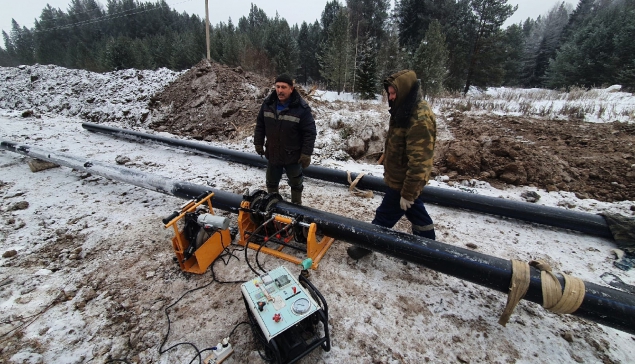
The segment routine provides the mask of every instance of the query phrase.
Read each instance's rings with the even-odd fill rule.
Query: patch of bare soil
[[[456,112],[447,117],[446,122],[455,140],[442,142],[437,151],[436,172],[457,180],[474,179],[484,180],[494,185],[509,184],[517,186],[534,186],[552,191],[570,191],[576,193],[578,198],[590,198],[609,202],[635,199],[635,125],[617,122],[602,124],[591,123],[580,120],[556,121],[522,117],[490,115],[472,115]]]
[[[233,68],[203,60],[179,77],[161,92],[152,97],[149,105],[156,120],[150,125],[153,129],[206,141],[231,139],[252,131],[261,103],[270,91],[273,80],[244,70],[239,67]]]

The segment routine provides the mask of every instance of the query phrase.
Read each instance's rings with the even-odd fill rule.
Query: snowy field
[[[259,347],[247,325],[239,285],[217,281],[243,281],[254,278],[244,262],[244,253],[236,250],[235,257],[214,265],[215,276],[184,274],[172,261],[171,233],[160,220],[185,202],[177,198],[62,167],[31,173],[25,156],[0,150],[0,251],[6,255],[0,260],[0,363],[189,363],[200,361],[196,353],[229,336],[235,351],[224,363],[264,362],[258,353]],[[496,323],[506,303],[506,295],[379,254],[356,262],[346,256],[347,243],[336,241],[310,279],[326,298],[329,308],[332,351],[316,350],[300,363],[635,363],[635,336],[573,316],[554,314],[531,302],[521,301],[505,328]],[[131,70],[99,75],[53,67],[0,68],[0,76],[7,81],[0,86],[0,138],[115,165],[117,157],[128,157],[124,167],[236,193],[264,188],[264,171],[147,143],[136,143],[85,131],[80,123],[103,117],[107,125],[146,131],[148,98],[178,74],[163,70],[155,72]],[[608,271],[629,284],[635,284],[635,271],[622,271],[613,266],[615,244],[610,240],[561,229],[429,204],[439,241],[459,247],[476,246],[475,251],[505,259],[546,260],[556,272],[565,272],[593,283],[605,285],[600,276]],[[633,217],[635,201],[612,203],[577,199],[572,192],[548,192],[531,188],[496,189],[475,180],[468,186],[447,186],[440,177],[431,186],[461,189],[483,195],[521,201],[521,193],[531,190],[540,194],[539,204],[592,213],[611,212]],[[352,196],[344,186],[308,179],[303,200],[307,206],[370,223],[382,195],[368,199]],[[328,130],[327,125],[341,118],[373,119],[380,127],[387,119],[386,105],[378,101],[361,103],[347,96],[322,93],[324,100],[346,104],[332,109],[327,104],[314,108],[319,130]],[[322,166],[382,176],[381,166],[343,160],[330,151],[315,159]],[[510,91],[492,90],[487,95],[497,107],[491,112],[522,112],[505,99]],[[635,98],[620,92],[613,114],[622,115],[635,109]],[[269,256],[260,256],[260,263],[270,269],[283,265],[297,274],[298,267]],[[252,152],[248,139],[218,146]],[[331,134],[319,134],[318,149],[328,150]],[[170,325],[164,310],[190,290],[199,287],[169,310]],[[72,85],[91,88],[90,98],[82,91],[73,91]],[[235,225],[236,215],[217,210]],[[395,228],[407,232],[410,225],[402,220]],[[32,85],[31,74],[48,83]],[[440,116],[445,104],[440,100],[434,106]],[[282,197],[289,197],[289,187],[281,185]],[[584,101],[597,104],[610,102],[599,98]],[[173,344],[188,342],[169,350]]]

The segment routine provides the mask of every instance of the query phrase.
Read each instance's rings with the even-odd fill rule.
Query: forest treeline
[[[429,97],[446,90],[466,91],[472,86],[544,87],[548,88],[591,87],[619,84],[633,91],[635,86],[635,0],[580,0],[575,7],[563,2],[536,19],[530,19],[504,28],[503,24],[517,9],[505,0],[397,0],[394,9],[390,10],[390,0],[335,0],[327,2],[319,20],[291,25],[277,14],[272,18],[252,3],[248,16],[210,26],[211,58],[215,61],[270,76],[284,72],[293,75],[300,83],[317,83],[331,90],[355,92],[363,98],[372,97],[381,90],[381,79],[395,71],[404,68],[414,69],[420,77],[423,91]],[[4,48],[0,48],[0,65],[51,64],[100,72],[126,68],[151,69],[166,67],[177,70],[187,69],[206,57],[205,21],[197,16],[175,11],[163,0],[154,3],[131,0],[108,0],[104,6],[95,0],[72,0],[66,11],[46,6],[31,30],[13,21],[10,32],[3,31]]]

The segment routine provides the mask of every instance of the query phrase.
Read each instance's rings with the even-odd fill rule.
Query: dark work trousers
[[[402,210],[400,206],[400,200],[401,198],[400,191],[388,188],[380,205],[377,209],[372,224],[381,226],[391,228],[399,221],[401,217],[405,214],[406,218],[412,223],[412,234],[434,240],[435,238],[435,232],[433,222],[426,209],[420,197],[416,199],[410,208],[406,211]]]
[[[274,166],[270,164],[267,165],[266,178],[266,184],[267,188],[278,188],[280,182],[282,177],[283,169],[285,169],[288,180],[288,184],[292,190],[297,191],[303,191],[303,170],[301,164],[291,164],[283,166]]]

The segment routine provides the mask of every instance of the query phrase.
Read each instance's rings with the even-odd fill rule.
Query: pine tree
[[[17,65],[19,64],[12,59],[7,51],[1,47],[0,48],[0,67],[12,67]]]
[[[110,38],[107,42],[102,55],[102,59],[101,63],[107,70],[112,71],[133,68],[137,64],[135,49],[132,41],[129,37],[121,36],[117,38]]]
[[[357,79],[356,84],[356,91],[359,95],[361,99],[367,100],[374,99],[378,89],[377,58],[375,48],[376,40],[370,36],[361,46],[358,56],[358,67],[355,73]]]
[[[477,61],[483,48],[487,40],[498,32],[501,26],[507,18],[513,14],[517,10],[517,6],[512,6],[507,4],[507,0],[471,0],[471,6],[476,18],[476,34],[471,48],[471,52],[470,62],[468,66],[466,83],[465,84],[464,93],[467,93],[473,81],[473,77],[476,70]]]
[[[264,49],[265,41],[265,31],[270,25],[270,20],[264,11],[253,4],[251,4],[250,12],[247,18],[243,17],[239,20],[239,25],[238,30],[242,33],[246,34],[248,39],[253,47],[260,49]]]
[[[5,37],[5,43],[8,51],[11,47],[11,52],[13,52],[15,59],[21,64],[35,64],[35,53],[33,36],[31,31],[25,27],[20,28],[19,24],[12,18],[12,29],[10,35],[10,45],[8,45]]]
[[[5,52],[7,60],[9,66],[15,66],[19,65],[19,62],[16,51],[15,46],[12,41],[10,36],[3,30],[2,32],[5,48]]]
[[[311,65],[314,58],[314,45],[310,43],[309,27],[307,23],[303,22],[300,28],[299,34],[297,40],[299,51],[299,68],[298,73],[299,81],[304,83],[308,82],[310,71],[311,73]]]
[[[386,35],[378,57],[378,73],[380,80],[400,70],[407,68],[407,53],[403,52],[399,44],[399,36],[397,26],[395,21],[392,19],[388,22]]]
[[[316,20],[313,24],[309,24],[303,22],[298,34],[297,41],[299,52],[299,65],[298,74],[300,82],[308,83],[317,81],[320,79],[319,70],[319,66],[316,55],[316,49],[319,49],[321,33],[321,29],[319,24]]]
[[[388,15],[388,10],[390,6],[389,0],[346,0],[346,6],[349,12],[350,17],[349,21],[352,26],[351,30],[363,36],[364,41],[368,38],[372,38],[376,41],[372,45],[377,52],[385,33],[385,26]]]
[[[267,30],[271,25],[271,21],[263,10],[252,4],[248,17],[241,17],[238,26],[238,31],[242,38],[242,43],[244,44],[243,55],[241,66],[247,69],[267,75],[272,75],[276,73],[275,68],[265,50],[265,46]]]
[[[226,28],[226,32],[224,41],[223,46],[223,57],[221,58],[221,62],[227,65],[234,66],[240,65],[241,56],[241,51],[242,47],[238,35],[230,17]]]
[[[347,10],[341,7],[329,28],[326,40],[321,48],[322,52],[318,58],[321,69],[320,73],[328,83],[328,88],[336,90],[339,93],[343,91],[349,74],[349,69],[348,59],[350,52],[348,40],[349,26]]]
[[[310,60],[309,65],[309,78],[308,82],[317,82],[322,80],[320,73],[320,67],[318,59],[315,55],[318,53],[322,39],[322,29],[319,22],[316,20],[313,24],[309,26],[309,39],[308,43],[313,51],[313,55]]]
[[[615,44],[614,64],[616,65],[617,74],[613,83],[621,84],[626,90],[635,91],[635,42],[633,41],[635,38],[635,1],[630,0],[623,5],[618,17],[616,19],[615,32],[613,40]]]
[[[356,92],[358,88],[360,94],[364,97],[373,97],[377,89],[376,82],[378,75],[378,62],[377,58],[381,49],[381,45],[385,35],[385,27],[388,16],[389,0],[346,0],[349,17],[350,28],[349,39],[354,39],[355,50],[354,53],[353,72],[354,74],[352,90]],[[358,81],[363,83],[363,91],[357,84]],[[368,73],[373,71],[375,74]]]
[[[448,52],[445,41],[445,36],[442,32],[440,22],[434,19],[430,24],[425,36],[415,53],[413,68],[421,81],[421,87],[424,97],[429,97],[433,98],[441,93],[443,89],[443,82],[448,73],[447,66],[448,56]]]
[[[55,9],[47,5],[41,13],[40,20],[35,22],[34,40],[35,44],[35,54],[36,62],[43,64],[48,64],[67,65],[67,51],[69,35],[68,30],[63,27],[67,25],[66,14],[58,9]]]
[[[466,76],[465,72],[468,69],[471,49],[475,39],[474,34],[477,34],[475,17],[471,5],[471,0],[403,0],[397,2],[395,8],[395,17],[397,25],[401,49],[413,56],[424,37],[430,23],[435,19],[439,21],[443,32],[446,36],[446,43],[448,51],[448,67],[449,73],[446,80],[446,87],[453,90],[459,90],[465,86]],[[411,58],[408,62],[412,62]]]
[[[321,15],[321,25],[324,32],[325,33],[323,38],[325,41],[328,37],[328,33],[332,23],[334,22],[338,15],[342,7],[338,0],[327,1],[327,2],[323,11]]]
[[[424,36],[425,29],[427,29],[428,25],[425,21],[427,11],[426,2],[419,0],[402,0],[395,3],[395,14],[397,26],[399,30],[399,44],[413,53]]]
[[[563,3],[552,8],[548,13],[544,19],[543,33],[541,39],[540,45],[535,56],[535,69],[533,72],[533,78],[528,85],[532,87],[542,86],[544,81],[544,75],[551,59],[554,58],[558,47],[559,47],[561,34],[568,21],[568,13]]]
[[[176,45],[174,41],[173,33],[159,35],[153,36],[147,39],[147,43],[148,53],[152,60],[153,68],[162,67],[170,67],[172,56],[175,52],[173,47]],[[212,46],[211,51],[215,50]]]
[[[572,33],[567,41],[563,43],[555,58],[549,65],[546,75],[546,86],[555,88],[576,85],[587,87],[596,87],[619,83],[632,84],[633,59],[635,59],[635,46],[633,42],[635,34],[635,1],[628,0],[621,2],[617,2],[609,6],[598,6],[587,22]]]
[[[569,39],[574,32],[575,32],[588,21],[594,10],[596,8],[594,4],[596,0],[579,0],[578,4],[568,20],[562,31],[562,34],[560,44],[562,44]]]
[[[452,0],[442,14],[447,14],[442,18],[438,18],[442,26],[442,30],[446,37],[446,42],[449,53],[448,66],[449,74],[444,83],[446,89],[455,90],[460,90],[464,87],[466,79],[466,71],[469,65],[471,44],[472,44],[476,33],[476,21],[470,5],[470,0],[459,0],[455,2]]]
[[[525,39],[523,35],[523,27],[519,24],[513,24],[504,31],[501,48],[502,52],[504,74],[503,85],[508,86],[520,86],[520,75],[522,67],[521,61],[523,53]]]
[[[72,0],[68,10],[68,25],[64,27],[67,38],[67,60],[69,67],[87,69],[93,71],[101,71],[97,57],[100,51],[99,44],[103,42],[102,27],[107,27],[105,23],[97,21],[103,17],[104,13],[99,3],[94,0]],[[119,34],[111,36],[115,39],[119,37]],[[126,67],[131,67],[131,63],[127,63]],[[128,41],[134,38],[128,36]],[[111,27],[114,29],[121,29],[119,28]],[[121,19],[129,18],[125,17]]]
[[[271,25],[267,31],[265,47],[268,56],[275,68],[277,74],[285,73],[292,76],[296,76],[299,54],[298,46],[295,39],[291,33],[291,30],[286,20],[280,18],[276,14],[276,18],[272,21]]]
[[[504,47],[504,32],[499,30],[483,41],[473,74],[473,84],[481,87],[498,86],[503,84],[505,76],[505,54],[501,51]]]

